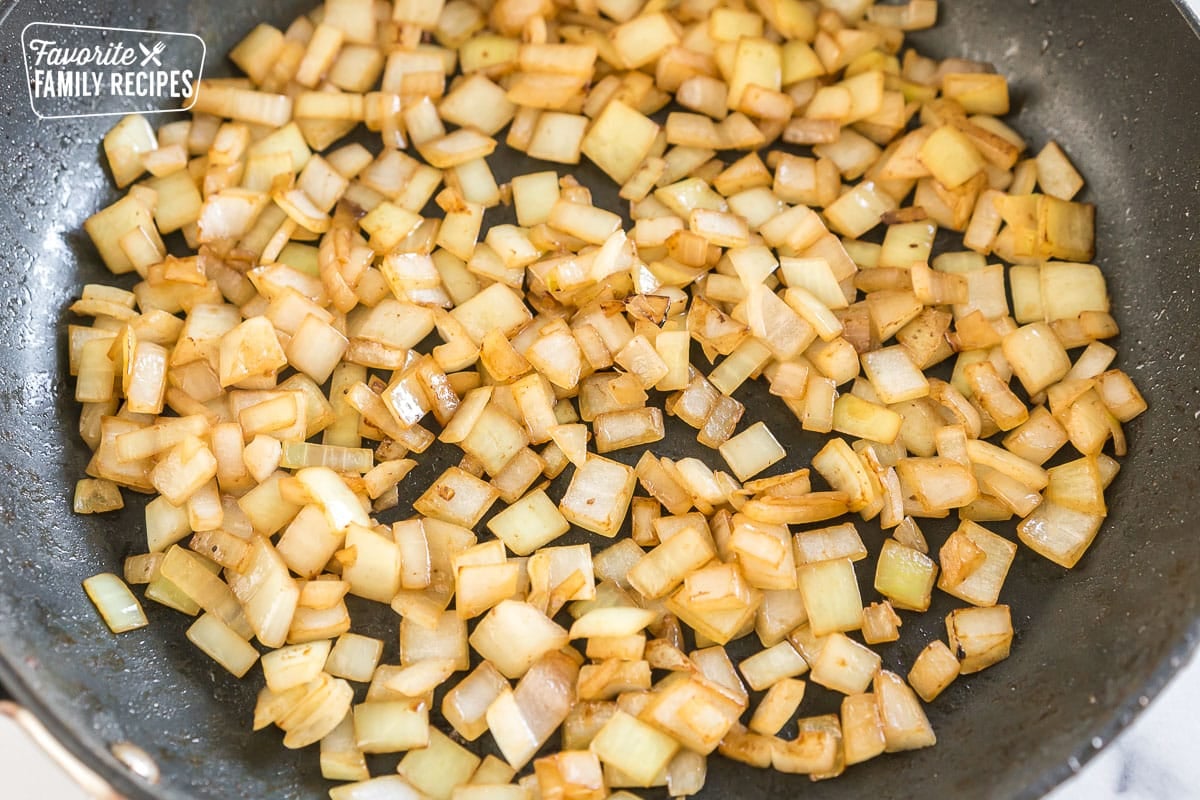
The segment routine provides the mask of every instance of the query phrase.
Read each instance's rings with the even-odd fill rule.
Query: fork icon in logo
[[[159,56],[165,51],[166,46],[161,40],[154,45],[153,49],[149,49],[143,44],[139,42],[138,45],[144,56],[141,62],[141,66],[144,67],[151,61],[157,66],[162,66]]]

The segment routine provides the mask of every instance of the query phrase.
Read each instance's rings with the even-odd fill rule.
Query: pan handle
[[[0,714],[13,720],[29,737],[36,744],[90,796],[96,800],[127,800],[120,794],[90,768],[81,761],[53,736],[34,714],[9,700],[0,687]]]

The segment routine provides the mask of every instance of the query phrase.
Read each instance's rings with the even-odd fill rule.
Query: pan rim
[[[1172,0],[1173,4],[1188,23],[1195,35],[1200,37],[1200,7],[1194,8],[1188,4],[1187,0]]]

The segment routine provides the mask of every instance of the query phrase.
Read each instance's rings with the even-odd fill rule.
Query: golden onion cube
[[[559,505],[560,510],[569,522],[585,529],[611,538],[615,536],[626,514],[632,495],[636,477],[633,469],[614,461],[589,454],[584,465],[577,470]]]
[[[755,498],[744,503],[741,510],[750,519],[769,524],[806,524],[835,518],[848,512],[850,508],[850,497],[842,491],[810,492],[796,496],[774,496],[768,495]]]
[[[500,499],[509,504],[516,502],[530,487],[533,483],[545,473],[547,466],[546,460],[526,446],[518,451],[503,469],[493,477],[492,484],[500,493]]]
[[[121,633],[144,627],[149,624],[140,604],[124,582],[118,576],[107,573],[102,573],[85,580],[83,585],[86,592],[110,629],[114,633]]]
[[[1012,643],[1013,633],[1010,609],[1006,604],[983,608],[965,608],[954,611],[945,618],[950,649],[960,661],[960,673],[965,675],[980,671],[1008,657]]]
[[[324,669],[333,676],[359,682],[368,682],[374,673],[382,655],[383,641],[354,633],[344,633],[334,642],[325,662]]]
[[[491,786],[506,784],[514,778],[516,771],[509,765],[494,755],[488,754],[483,759],[480,765],[470,779],[469,784]]]
[[[501,601],[517,594],[521,578],[520,567],[517,563],[502,561],[495,563],[470,563],[461,565],[456,568],[456,613],[464,619],[472,618],[485,612]]]
[[[1021,541],[1039,554],[1064,567],[1071,568],[1075,566],[1094,540],[1104,520],[1103,514],[1091,513],[1077,510],[1046,500],[1018,525],[1018,535]]]
[[[1043,490],[1049,481],[1048,473],[1038,465],[1010,451],[985,441],[972,439],[967,442],[967,454],[973,464],[988,467],[1006,475],[1035,491]]]
[[[485,615],[470,636],[471,647],[490,661],[508,678],[519,678],[544,654],[565,646],[569,640],[567,632],[532,606],[526,603],[505,599]]]
[[[81,479],[76,485],[73,503],[73,509],[76,513],[85,514],[103,513],[120,509],[124,507],[124,502],[118,486],[112,481],[92,479]]]
[[[743,611],[756,602],[758,595],[742,570],[735,564],[725,564],[717,562],[697,570],[687,575],[676,600],[685,603],[694,613]]]
[[[586,749],[598,732],[619,710],[616,701],[594,701],[576,704],[563,724],[562,749]]]
[[[145,116],[134,114],[122,118],[103,138],[103,147],[115,182],[120,189],[132,183],[144,172],[144,160],[158,148],[158,143],[153,130]]]
[[[90,217],[84,224],[85,230],[97,248],[106,266],[115,274],[134,272],[135,266],[121,246],[121,241],[130,234],[140,230],[150,231],[155,229],[154,211],[131,193]],[[179,173],[186,180],[198,200],[198,194],[186,173]]]
[[[890,539],[885,541],[878,560],[874,587],[898,608],[921,611],[927,610],[931,601],[931,594],[938,572],[938,566],[927,556]]]
[[[338,472],[355,472],[364,473],[370,471],[374,465],[374,456],[370,450],[363,448],[348,448],[325,445],[318,445],[306,442],[285,442],[282,449],[279,466],[289,470],[313,466],[328,467]]]
[[[449,678],[458,667],[458,663],[452,658],[430,658],[412,661],[398,668],[388,668],[386,676],[379,669],[372,680],[372,688],[377,689],[380,696],[426,697]]]
[[[894,752],[933,746],[936,742],[936,737],[913,690],[897,674],[884,670],[874,677],[874,692],[884,735],[886,752]]]
[[[257,535],[253,540],[245,571],[230,577],[229,587],[242,605],[246,619],[260,642],[269,647],[279,647],[284,644],[299,597],[299,588],[289,574],[285,563],[267,539]]]
[[[748,702],[748,693],[737,674],[736,669],[725,648],[719,645],[703,646],[705,643],[697,642],[702,647],[689,653],[689,657],[699,670],[701,675],[712,682],[732,699],[740,703]]]
[[[899,630],[902,622],[889,601],[885,601],[878,603],[873,603],[863,610],[863,633],[864,641],[868,644],[874,644],[898,640],[900,635]]]
[[[488,528],[519,556],[529,555],[568,531],[570,524],[542,489],[532,492],[488,520]]]
[[[840,716],[842,731],[844,758],[847,765],[861,763],[882,754],[887,746],[878,705],[874,693],[864,693],[845,697],[842,701]]]
[[[169,502],[176,506],[183,506],[191,496],[216,476],[216,460],[210,448],[197,437],[189,436],[183,440],[160,459],[151,471],[149,478],[152,485]]]
[[[753,731],[764,735],[775,735],[795,714],[803,698],[806,686],[805,682],[791,678],[787,678],[779,681],[771,686],[755,710],[748,727]]]
[[[253,730],[257,731],[276,723],[296,707],[299,702],[308,694],[310,686],[300,686],[281,694],[275,694],[264,686],[258,693],[254,710]]]
[[[848,499],[848,508],[853,511],[861,511],[875,505],[878,501],[880,487],[872,478],[872,474],[854,450],[840,437],[828,441],[825,445],[812,459],[813,467],[834,489],[845,493]],[[853,394],[842,397],[855,398]]]
[[[809,623],[815,635],[822,636],[835,632],[857,630],[862,627],[862,604],[852,562],[847,558],[802,565],[798,570],[799,588],[809,615]]]
[[[668,791],[674,796],[690,796],[699,793],[704,787],[707,776],[707,760],[705,756],[685,750],[680,750],[671,760],[666,768],[665,780]],[[627,797],[617,800],[631,800]]]
[[[1137,417],[1149,407],[1141,394],[1127,374],[1119,370],[1111,370],[1100,375],[1096,387],[1102,401],[1109,411],[1118,421],[1125,423]]]
[[[489,706],[509,685],[507,681],[490,662],[484,661],[446,693],[441,706],[442,714],[458,734],[468,741],[474,741],[487,730],[486,714]]]
[[[896,467],[902,489],[916,500],[924,510],[936,512],[964,506],[976,498],[979,492],[978,483],[969,466],[947,458],[936,457],[932,458],[906,458],[899,461]]]
[[[919,159],[941,184],[950,189],[957,188],[980,172],[984,167],[984,161],[978,151],[968,138],[954,127],[946,126],[934,130],[920,150]]]
[[[633,780],[636,785],[651,785],[659,773],[665,769],[681,746],[674,739],[621,710],[617,710],[599,730],[588,746],[604,764],[615,768]]]
[[[430,797],[449,800],[455,787],[468,782],[481,762],[480,758],[435,728],[431,728],[429,744],[426,748],[410,750],[400,761],[398,772],[416,788]]]
[[[644,552],[634,539],[621,539],[612,546],[595,554],[593,559],[595,574],[603,580],[614,583],[624,588],[628,588],[628,571],[642,556]]]
[[[430,741],[430,731],[428,723],[428,710],[424,699],[408,699],[408,700],[369,702],[354,706],[353,712],[356,743],[364,753],[392,753],[427,747]]]
[[[433,518],[464,527],[474,527],[499,495],[495,488],[458,467],[449,467],[413,504],[414,510]]]
[[[1002,345],[1005,356],[1028,393],[1035,394],[1045,389],[1065,376],[1072,366],[1065,350],[1049,326],[1044,323],[1031,323],[1005,336]]]
[[[1039,285],[1044,319],[1048,322],[1077,318],[1084,312],[1109,312],[1110,302],[1104,275],[1096,265],[1064,262],[1047,262],[1038,268]]]
[[[775,357],[785,360],[800,355],[817,337],[816,330],[790,306],[764,285],[760,284],[748,290],[746,310],[748,324],[753,335],[767,346]]]
[[[464,451],[478,460],[490,475],[498,475],[529,442],[528,437],[523,427],[513,418],[499,409],[492,403],[483,409],[471,430],[459,444]]]
[[[904,516],[896,525],[893,531],[893,535],[896,540],[905,545],[924,553],[928,553],[928,547],[923,534],[912,516]],[[894,485],[896,491],[899,492],[899,482],[897,476]],[[889,473],[894,473],[894,470],[889,470]]]
[[[997,602],[1000,592],[1016,553],[1016,544],[968,520],[964,520],[947,541],[939,555],[944,564],[958,546],[959,539],[966,539],[970,544],[966,547],[976,555],[958,569],[944,571],[938,588],[956,597],[979,606],[991,606]]]
[[[925,703],[931,702],[954,681],[960,671],[960,665],[958,659],[946,644],[939,639],[928,645],[917,657],[907,677],[909,683]]]
[[[176,545],[168,550],[159,566],[159,577],[168,581],[181,593],[205,610],[216,614],[227,624],[236,630],[242,638],[249,639],[253,629],[248,623],[246,616],[230,586],[218,577],[219,565],[201,556],[192,553]]]
[[[551,795],[578,797],[582,800],[599,800],[607,795],[604,773],[599,759],[594,752],[565,750],[555,754],[538,759],[534,764],[535,775],[538,786]]]
[[[316,505],[309,505],[298,512],[287,526],[277,545],[277,551],[288,567],[302,577],[311,578],[317,577],[344,542],[344,536],[333,531],[326,517]]]
[[[237,678],[242,678],[259,660],[259,653],[255,648],[214,614],[206,613],[198,618],[188,630],[186,634],[189,640]]]
[[[719,448],[722,455],[738,479],[744,481],[763,471],[784,458],[786,453],[765,424],[760,421],[728,440]]]
[[[848,695],[860,693],[868,688],[881,663],[880,657],[871,650],[841,633],[835,633],[830,635],[813,664],[810,679],[816,683]]]
[[[928,382],[912,360],[907,349],[901,345],[874,351],[863,355],[863,368],[878,396],[886,405],[926,396],[929,392]]]
[[[352,523],[345,532],[345,547],[346,559],[343,563],[342,577],[350,584],[350,594],[386,603],[390,601],[400,589],[400,552],[394,540],[366,527]]]
[[[849,558],[855,562],[867,557],[867,550],[853,522],[839,525],[799,532],[793,536],[798,563],[804,564],[841,558]]]
[[[545,111],[537,117],[526,152],[532,157],[551,162],[565,164],[579,164],[582,145],[588,121],[585,116],[555,111]]]
[[[559,652],[549,652],[531,666],[514,690],[505,688],[486,711],[487,725],[506,760],[515,769],[523,768],[557,728],[565,721],[575,700],[575,685],[578,675],[578,667],[573,660]]]
[[[1043,494],[1046,500],[1080,512],[1104,515],[1108,510],[1103,493],[1106,485],[1100,469],[1100,462],[1097,457],[1085,457],[1048,469],[1049,482]]]
[[[895,441],[900,432],[903,421],[901,415],[883,405],[866,400],[851,394],[843,394],[833,403],[831,424],[832,429],[849,436],[877,441],[889,444]]]
[[[674,673],[662,681],[656,689],[651,700],[638,716],[643,721],[671,736],[684,746],[699,753],[706,754],[713,751],[744,709],[744,705],[734,701],[704,678]]]
[[[364,755],[357,745],[354,732],[352,715],[347,714],[343,720],[320,741],[320,759],[322,776],[329,780],[350,781],[362,781],[370,778]]]
[[[589,639],[584,653],[587,657],[596,661],[615,660],[619,662],[627,662],[642,661],[645,653],[646,636],[641,633],[629,636],[615,637],[594,637]]]
[[[896,209],[896,201],[870,181],[864,181],[826,207],[825,212],[831,229],[851,238],[856,238],[865,234],[877,226],[884,215]]]
[[[787,634],[801,623],[808,619],[799,590],[770,590],[762,592],[762,601],[756,613],[755,631],[764,647],[771,647],[785,639]]]
[[[994,365],[988,360],[967,365],[964,372],[973,394],[979,401],[982,407],[1002,431],[1008,431],[1019,426],[1028,420],[1029,412],[1025,405],[1011,390],[1008,384],[997,372]]]
[[[759,691],[769,688],[780,681],[801,676],[808,671],[809,666],[790,643],[785,640],[763,650],[743,660],[739,665],[739,669],[752,689]]]
[[[943,95],[958,102],[967,113],[1003,116],[1009,112],[1009,99],[1007,79],[1003,75],[980,73],[952,73],[943,75]]]
[[[956,586],[972,574],[983,564],[987,557],[983,549],[975,543],[972,537],[957,531],[947,539],[939,553],[939,558],[943,571],[943,583],[948,586]]]
[[[146,585],[158,574],[163,557],[162,553],[149,553],[127,557],[125,561],[123,578],[129,585]]]
[[[687,575],[707,563],[715,554],[711,538],[706,532],[690,526],[643,556],[629,571],[628,578],[632,586],[647,598],[662,597],[683,582]]]
[[[655,408],[644,408],[635,410],[611,412],[597,415],[594,421],[597,452],[604,453],[659,441],[666,437],[661,409]]]

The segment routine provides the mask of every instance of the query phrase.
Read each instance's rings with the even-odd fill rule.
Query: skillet
[[[1195,239],[1200,183],[1200,53],[1193,21],[1167,0],[958,0],[941,4],[939,27],[910,37],[923,53],[989,60],[1014,81],[1014,123],[1036,150],[1050,138],[1059,140],[1089,182],[1084,198],[1098,204],[1098,262],[1106,274],[1121,328],[1118,365],[1134,376],[1152,409],[1128,428],[1131,452],[1109,494],[1110,515],[1096,543],[1075,570],[1065,571],[1022,548],[1001,599],[1013,607],[1016,637],[1011,658],[986,672],[961,678],[928,709],[939,746],[858,765],[837,781],[818,783],[712,759],[705,796],[781,798],[800,791],[813,798],[944,796],[1026,798],[1044,795],[1119,732],[1185,661],[1200,638],[1200,542],[1195,533],[1200,501],[1200,334],[1197,330],[1200,248]],[[310,4],[284,0],[229,4],[209,0],[144,2],[19,0],[0,6],[0,205],[0,327],[5,333],[0,358],[0,685],[70,751],[129,799],[316,798],[328,791],[312,753],[283,751],[275,732],[250,733],[249,718],[257,683],[234,681],[185,641],[186,618],[148,602],[151,627],[118,637],[109,634],[80,590],[80,580],[101,571],[119,571],[122,559],[144,547],[140,502],[115,515],[82,517],[71,514],[70,495],[88,457],[78,436],[65,348],[67,308],[86,282],[110,279],[80,225],[116,197],[98,147],[113,118],[38,121],[29,107],[19,34],[29,21],[47,21],[196,32],[208,42],[208,75],[230,70],[222,55],[259,20],[283,26]],[[906,625],[902,643],[883,649],[886,666],[906,667],[926,641],[944,634],[940,619],[952,605],[943,595],[926,617]],[[158,767],[157,783],[139,780],[111,749],[123,741],[138,745]],[[367,632],[386,638],[385,662],[397,659],[393,621],[369,619]],[[786,412],[764,405],[759,414],[775,430],[785,430]],[[530,169],[516,159],[498,168],[512,174]],[[581,180],[597,187],[597,173],[579,169]]]

